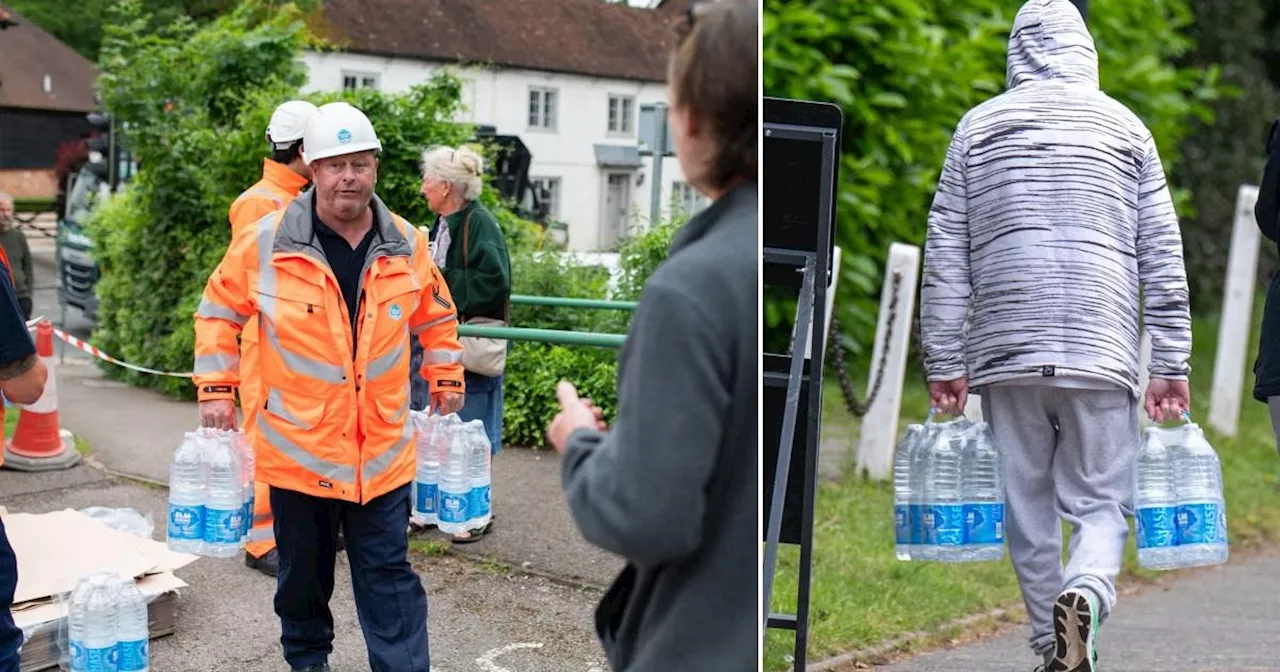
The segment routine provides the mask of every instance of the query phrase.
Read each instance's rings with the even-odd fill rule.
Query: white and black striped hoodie
[[[1096,48],[1078,11],[1068,0],[1030,0],[1019,11],[1009,38],[1007,91],[969,111],[961,120],[948,150],[929,218],[923,270],[921,328],[929,379],[936,382],[968,376],[971,389],[999,383],[1114,384],[1138,394],[1139,290],[1146,304],[1141,314],[1153,340],[1152,376],[1184,380],[1191,348],[1189,301],[1178,223],[1152,134],[1137,116],[1099,90]]]

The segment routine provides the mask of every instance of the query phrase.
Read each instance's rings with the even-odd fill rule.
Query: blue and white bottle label
[[[219,544],[238,544],[242,538],[243,509],[239,508],[227,510],[210,508],[206,507],[205,512],[204,541],[208,543]]]
[[[251,496],[245,503],[242,509],[242,517],[241,522],[242,536],[248,533],[252,526],[254,500]]]
[[[86,669],[87,663],[87,653],[81,641],[69,641],[69,650],[70,666],[73,671],[78,671]]]
[[[438,485],[434,483],[426,483],[419,481],[416,489],[417,497],[415,508],[416,512],[429,515],[435,515],[437,506],[438,496]]]
[[[1138,549],[1172,547],[1177,545],[1178,534],[1176,520],[1178,509],[1174,506],[1156,506],[1137,509],[1135,518],[1136,522],[1136,544]]]
[[[170,538],[185,540],[199,540],[203,538],[204,528],[205,509],[203,506],[181,505],[170,503],[168,511],[168,528],[167,533]]]
[[[148,641],[144,639],[136,641],[123,641],[118,644],[118,672],[137,672],[148,668]]]
[[[86,650],[86,664],[85,668],[86,672],[118,672],[118,661],[116,648],[113,644],[112,646],[103,648],[91,648]]]
[[[1000,545],[1004,543],[1004,503],[974,503],[964,505],[965,535],[965,543],[981,545]]]
[[[479,518],[490,514],[490,492],[491,486],[482,486],[474,487],[470,490],[468,498],[468,518]]]
[[[1178,505],[1176,517],[1177,521],[1178,544],[1215,544],[1226,543],[1225,512],[1217,503],[1190,503]]]
[[[463,495],[440,492],[440,506],[438,516],[440,521],[447,524],[461,524],[466,523],[468,517],[468,505],[469,493]]]
[[[932,512],[931,539],[932,544],[940,546],[962,546],[965,542],[964,507],[959,504],[949,504],[947,505],[935,505],[931,507]]]
[[[898,545],[907,545],[911,544],[911,523],[908,505],[894,505],[895,532],[895,543]]]
[[[917,504],[910,504],[906,506],[907,512],[907,520],[909,539],[909,543],[913,545],[925,544],[926,534],[924,523],[924,506]]]

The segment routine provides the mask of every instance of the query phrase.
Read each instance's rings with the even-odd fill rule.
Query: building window
[[[672,182],[672,210],[676,213],[687,215],[695,214],[705,207],[705,198],[687,182]]]
[[[561,177],[532,177],[530,180],[540,199],[545,199],[546,212],[550,218],[560,218],[561,190]]]
[[[360,88],[366,88],[379,89],[379,79],[378,74],[353,72],[342,72],[344,92],[353,92]]]
[[[634,133],[634,98],[629,96],[610,95],[608,110],[608,129],[609,133],[630,135]]]
[[[531,88],[529,94],[528,122],[531,129],[556,130],[557,94],[556,89],[538,88]]]

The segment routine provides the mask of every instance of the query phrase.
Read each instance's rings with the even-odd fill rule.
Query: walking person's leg
[[[1125,514],[1131,511],[1134,460],[1139,436],[1137,401],[1127,389],[1108,390],[1057,390],[1060,433],[1059,448],[1053,469],[1059,506],[1072,529],[1063,593],[1057,600],[1054,609],[1059,642],[1052,670],[1094,670],[1096,630],[1113,609],[1116,599],[1115,581],[1121,569],[1124,549],[1129,529]]]
[[[23,643],[23,633],[16,625],[11,613],[11,609],[18,581],[18,570],[16,557],[8,539],[2,520],[0,520],[0,672],[20,672],[20,649]]]
[[[1061,527],[1055,504],[1053,469],[1057,432],[1047,406],[1050,387],[1017,385],[986,388],[981,395],[984,418],[989,424],[1002,455],[1006,495],[1005,520],[1009,554],[1021,588],[1031,627],[1030,647],[1041,657],[1046,657],[1054,651],[1053,605],[1062,588],[1063,577]]]
[[[371,672],[430,672],[427,626],[427,597],[419,577],[408,561],[408,539],[405,531],[411,508],[410,485],[406,484],[361,506],[352,504],[344,505],[343,520],[358,616],[366,642]]]
[[[337,534],[340,521],[340,503],[271,486],[270,498],[278,558],[277,588],[274,605],[282,627],[281,641],[286,661],[296,670],[326,664],[333,647],[333,618],[328,604],[333,592]]]
[[[1273,428],[1273,432],[1276,438],[1278,452],[1280,452],[1280,396],[1267,397],[1267,402],[1270,414],[1271,423]]]

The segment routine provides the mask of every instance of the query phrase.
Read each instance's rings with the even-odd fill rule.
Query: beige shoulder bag
[[[459,341],[463,348],[462,365],[466,371],[489,377],[501,376],[504,370],[508,342],[504,339],[459,336]],[[465,320],[464,324],[482,326],[504,326],[509,323],[509,300],[504,305],[504,320],[487,317],[472,317]],[[465,270],[469,264],[469,228],[471,213],[469,213],[462,228],[463,260]]]

